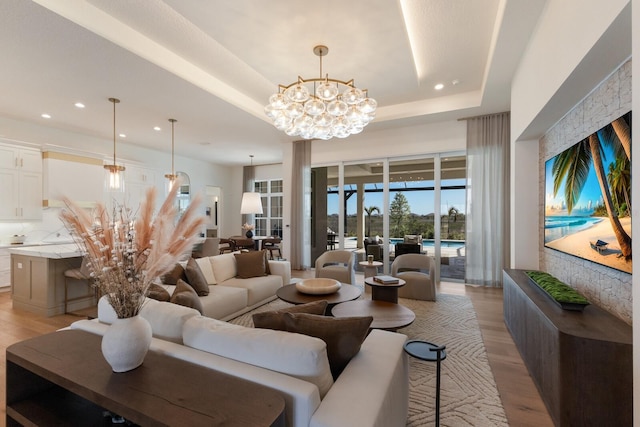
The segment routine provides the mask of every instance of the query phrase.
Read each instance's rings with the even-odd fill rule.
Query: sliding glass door
[[[437,265],[437,276],[447,280],[464,281],[466,198],[466,159],[463,153],[453,155],[439,155],[420,157],[389,159],[315,167],[312,171],[312,260],[328,249],[347,249],[355,252],[357,261],[364,261],[368,254],[383,262],[382,272],[389,273],[391,263],[398,254],[409,252],[418,252],[433,257]]]

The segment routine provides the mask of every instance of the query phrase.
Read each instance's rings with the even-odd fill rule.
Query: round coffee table
[[[302,304],[322,300],[326,300],[330,307],[336,304],[357,299],[362,294],[362,290],[359,287],[343,283],[337,292],[330,294],[306,294],[298,291],[295,284],[283,286],[277,290],[276,295],[282,300],[294,304]]]
[[[415,313],[411,310],[399,304],[384,301],[368,300],[360,300],[356,301],[350,301],[339,304],[332,308],[331,313],[335,317],[372,316],[373,320],[370,329],[382,329],[395,331],[400,328],[410,325],[415,319]]]
[[[364,279],[365,284],[371,286],[372,290],[372,300],[385,301],[393,303],[398,303],[398,289],[406,284],[405,280],[399,279],[397,283],[387,284],[379,283],[372,277]]]

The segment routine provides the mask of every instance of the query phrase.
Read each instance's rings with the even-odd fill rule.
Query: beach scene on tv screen
[[[626,272],[632,272],[631,234],[631,111],[545,162],[545,214],[544,243],[546,247],[560,251]]]

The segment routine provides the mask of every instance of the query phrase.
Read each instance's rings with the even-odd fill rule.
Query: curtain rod
[[[480,118],[485,117],[489,117],[493,116],[502,115],[510,113],[510,111],[504,111],[506,112],[494,113],[485,115],[481,115],[475,116],[465,117],[457,119],[457,121],[463,121]]]

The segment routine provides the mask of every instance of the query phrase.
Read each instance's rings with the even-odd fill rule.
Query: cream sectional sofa
[[[212,318],[222,320],[229,320],[268,302],[275,299],[277,290],[281,287],[290,283],[291,279],[291,270],[289,261],[268,261],[270,271],[269,275],[243,279],[236,277],[238,273],[235,254],[229,253],[195,259],[209,286],[209,295],[201,296],[200,300],[203,306],[203,315]],[[174,286],[165,286],[169,294],[173,292]]]
[[[363,343],[360,350],[350,361],[338,378],[334,382],[329,369],[325,342],[320,339],[300,334],[266,329],[248,328],[202,316],[194,309],[148,299],[139,315],[149,321],[153,331],[151,350],[270,387],[280,392],[285,400],[286,425],[290,427],[316,427],[371,426],[382,427],[405,426],[408,412],[408,360],[403,348],[407,337],[401,334],[378,330],[372,330]],[[104,298],[99,303],[97,319],[76,321],[70,327],[102,335],[115,318],[113,310]]]

